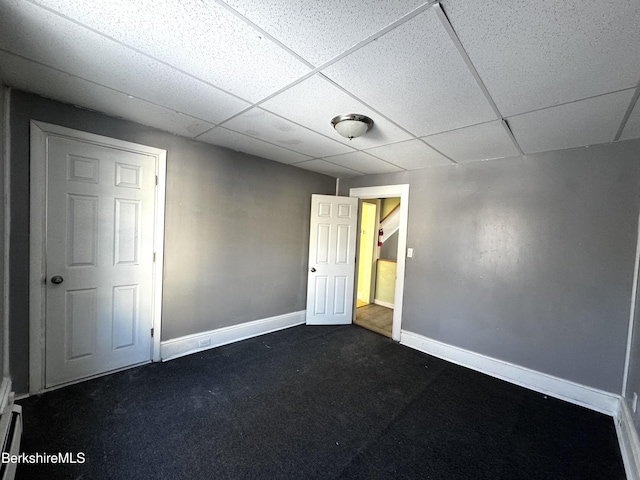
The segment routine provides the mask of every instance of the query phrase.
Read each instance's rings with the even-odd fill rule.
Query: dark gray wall
[[[431,168],[398,174],[359,177],[339,182],[342,195],[351,187],[404,183],[410,183],[408,246],[414,248],[414,258],[407,259],[402,329],[462,348],[613,393],[621,393],[637,233],[640,140],[493,161]]]
[[[167,193],[164,291],[163,302],[163,340],[262,318],[303,310],[305,306],[310,197],[312,193],[332,194],[335,190],[335,179],[329,177],[161,132],[157,130],[14,90],[11,100],[11,180],[12,220],[11,243],[11,332],[10,360],[15,390],[22,393],[28,389],[28,349],[29,121],[34,119],[167,150]]]
[[[165,281],[163,309],[163,340],[305,309],[310,205],[311,193],[335,193],[335,179],[261,159],[250,159],[233,152],[215,153],[216,163],[212,162],[212,146],[193,144],[185,156],[170,163],[167,189]]]

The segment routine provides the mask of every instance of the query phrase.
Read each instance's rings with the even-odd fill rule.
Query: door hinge
[[[156,262],[156,252],[154,252],[153,255],[153,262]]]
[[[154,336],[154,328],[151,328],[150,332],[151,334],[152,339]]]
[[[155,177],[155,185],[157,186],[159,182],[159,178],[157,174]]]

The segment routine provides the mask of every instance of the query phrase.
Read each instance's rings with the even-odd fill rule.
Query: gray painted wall
[[[157,130],[14,90],[11,100],[11,173],[12,191],[11,272],[12,292],[10,303],[12,309],[10,359],[15,390],[22,393],[28,389],[28,341],[29,121],[34,119],[167,150],[167,194],[164,292],[163,303],[163,340],[272,316],[303,310],[305,306],[310,197],[312,193],[334,194],[335,179],[322,175],[161,132]]]
[[[0,78],[0,173],[0,198],[2,200],[0,208],[0,253],[2,251],[0,263],[0,377],[4,375],[5,371],[5,356],[4,319],[5,307],[4,297],[6,285],[4,283],[4,268],[6,260],[4,257],[5,237],[5,213],[4,206],[5,190],[4,186],[5,172],[5,152],[6,144],[5,131],[6,127],[5,122],[5,99],[7,98],[6,87]]]
[[[414,248],[414,258],[407,259],[402,329],[462,348],[616,394],[621,392],[627,336],[637,232],[640,170],[640,140],[500,160],[432,168],[395,174],[360,177],[339,182],[341,194],[347,194],[350,187],[410,183],[408,246]]]
[[[387,238],[380,249],[380,258],[390,260],[396,261],[397,259],[398,242],[399,236],[398,232],[396,231]]]

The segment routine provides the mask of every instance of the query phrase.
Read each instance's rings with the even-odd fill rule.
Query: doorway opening
[[[358,285],[357,306],[354,319],[354,323],[391,338],[392,332],[397,258],[397,251],[399,223],[399,209],[401,200],[398,196],[389,198],[371,199],[362,200],[361,210],[358,264]]]
[[[408,205],[409,185],[390,185],[386,186],[355,188],[350,189],[350,196],[361,199],[357,263],[357,287],[355,295],[353,319],[355,323],[392,338],[400,342],[401,327],[408,215]]]

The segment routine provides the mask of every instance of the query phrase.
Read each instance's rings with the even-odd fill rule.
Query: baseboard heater
[[[2,440],[2,449],[0,453],[4,458],[8,455],[18,455],[20,448],[20,444],[22,433],[22,410],[21,406],[9,403],[0,416],[0,440]],[[6,462],[3,457],[0,465],[0,480],[10,480],[14,479],[17,466],[17,462]]]

